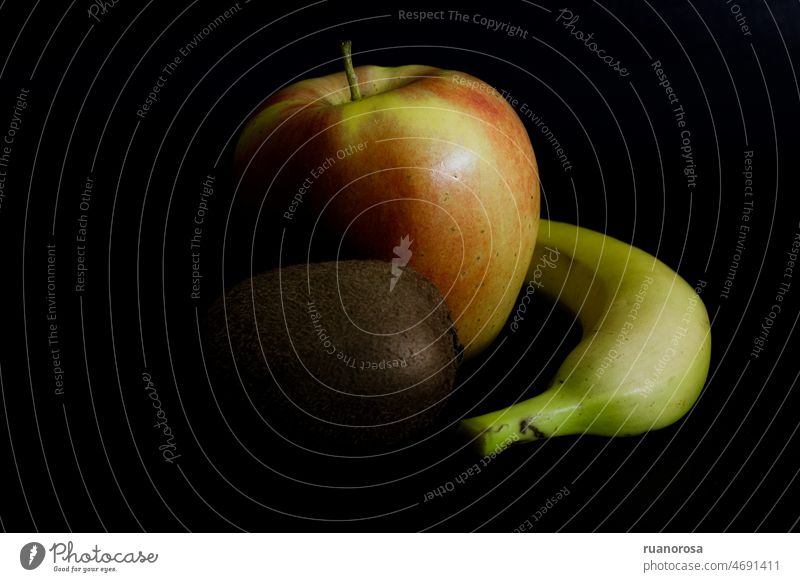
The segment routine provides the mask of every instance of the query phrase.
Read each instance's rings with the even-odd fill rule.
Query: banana
[[[708,314],[697,292],[672,269],[648,253],[603,234],[569,224],[542,220],[533,258],[528,271],[528,301],[531,290],[549,295],[576,315],[582,329],[582,340],[563,362],[549,387],[541,394],[498,411],[461,421],[460,428],[482,455],[497,453],[512,444],[563,435],[586,434],[609,436],[632,435],[667,426],[681,418],[695,402],[705,384],[710,362],[711,337]]]

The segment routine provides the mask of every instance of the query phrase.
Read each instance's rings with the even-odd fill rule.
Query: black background
[[[489,2],[440,8],[517,24],[528,31],[527,38],[511,37],[470,22],[400,20],[397,10],[439,9],[419,2],[358,4],[331,0],[306,7],[253,0],[201,42],[177,68],[144,121],[135,115],[166,62],[233,2],[119,2],[96,22],[88,17],[89,1],[33,3],[9,0],[0,4],[0,131],[6,132],[20,88],[31,90],[21,127],[16,135],[0,215],[2,274],[0,459],[3,480],[0,524],[6,531],[395,530],[512,531],[528,519],[535,531],[786,531],[797,527],[798,461],[797,324],[800,281],[794,280],[759,358],[750,357],[753,341],[770,310],[800,222],[797,200],[799,12],[796,2],[737,2],[753,35],[744,36],[725,1],[542,3]],[[237,387],[209,385],[197,331],[197,316],[224,287],[222,246],[229,228],[231,147],[244,120],[266,96],[293,81],[338,71],[338,40],[352,38],[356,64],[427,64],[468,72],[523,101],[544,119],[567,153],[573,169],[565,172],[540,130],[526,120],[541,172],[544,216],[600,230],[655,254],[694,285],[705,281],[702,297],[713,321],[713,353],[708,385],[690,415],[667,429],[632,438],[566,437],[511,449],[449,493],[424,503],[426,493],[452,481],[476,462],[448,429],[408,450],[382,458],[342,459],[318,456],[287,444],[261,424]],[[447,418],[494,409],[545,387],[558,361],[580,337],[570,316],[544,304],[455,394]],[[216,175],[216,188],[203,238],[203,300],[192,301],[188,240],[205,175]],[[659,59],[684,108],[697,168],[697,186],[690,192],[682,171],[680,132],[651,64]],[[47,244],[56,244],[58,335],[65,393],[55,394],[48,334]],[[735,251],[744,200],[744,151],[753,150],[754,204],[744,249],[728,299],[720,296]],[[88,224],[86,290],[75,293],[76,241],[80,196],[87,175],[95,179]],[[143,373],[151,375],[174,433],[180,458],[171,464],[162,460]],[[578,25],[631,71],[625,79],[604,65],[555,20],[565,6],[581,17]],[[570,492],[537,521],[531,517],[564,486]],[[225,256],[229,267],[242,257]]]

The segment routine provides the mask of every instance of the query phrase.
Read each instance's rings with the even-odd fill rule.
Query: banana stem
[[[537,396],[514,405],[508,408],[461,421],[460,426],[461,433],[470,440],[475,451],[484,456],[489,456],[500,453],[514,443],[535,441],[565,433],[565,422],[575,411],[576,405],[562,402],[551,390]]]

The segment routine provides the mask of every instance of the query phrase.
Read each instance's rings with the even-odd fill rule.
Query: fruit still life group
[[[564,435],[630,436],[671,425],[691,410],[705,383],[710,363],[710,322],[698,292],[667,265],[638,248],[586,228],[540,218],[540,188],[535,155],[526,130],[514,109],[495,89],[469,74],[422,65],[353,67],[350,42],[343,42],[343,72],[297,82],[271,95],[242,128],[234,155],[235,199],[256,217],[261,239],[251,252],[270,256],[270,268],[234,285],[210,307],[205,321],[209,363],[230,382],[241,383],[266,421],[289,440],[321,452],[367,454],[392,450],[441,428],[442,411],[458,385],[464,364],[482,358],[502,330],[519,325],[518,306],[541,301],[556,302],[574,315],[582,336],[543,392],[482,415],[463,419],[448,428],[479,455],[494,454],[512,445]]]

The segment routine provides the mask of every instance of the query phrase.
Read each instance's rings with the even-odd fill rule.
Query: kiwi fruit
[[[453,388],[462,350],[441,293],[427,278],[409,268],[393,275],[391,263],[376,261],[339,261],[286,267],[257,275],[236,285],[211,305],[206,318],[206,353],[217,383],[242,383],[265,421],[283,436],[303,446],[325,453],[376,452],[418,438],[431,428]]]

